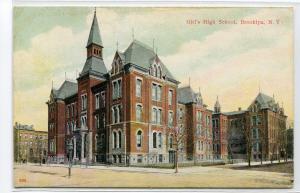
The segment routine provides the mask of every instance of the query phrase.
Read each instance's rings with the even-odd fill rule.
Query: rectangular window
[[[197,124],[197,135],[201,135],[201,124]]]
[[[163,155],[161,154],[159,154],[159,162],[161,163],[163,160]]]
[[[202,112],[201,111],[197,111],[197,121],[200,122],[201,122],[202,116]]]
[[[162,110],[160,109],[158,109],[157,114],[157,124],[161,124],[162,122],[162,117],[161,119],[162,115]]]
[[[257,125],[257,120],[256,116],[252,116],[252,125],[255,126]]]
[[[136,79],[136,97],[141,97],[142,91],[142,80],[138,79]]]
[[[100,107],[100,94],[99,93],[95,95],[95,109],[99,109]]]
[[[173,112],[170,111],[168,115],[168,124],[169,126],[173,126]]]
[[[173,95],[173,91],[171,90],[169,90],[168,95],[168,105],[172,105]]]
[[[161,101],[161,98],[162,88],[159,84],[157,87],[157,94],[156,99],[157,101]]]
[[[156,84],[152,84],[152,100],[156,100]]]
[[[87,95],[85,94],[83,95],[81,95],[81,106],[82,110],[86,110],[87,108]]]
[[[137,121],[141,122],[142,120],[142,106],[140,105],[136,105],[136,121]]]
[[[157,110],[158,109],[154,108],[152,110],[152,123],[156,124],[157,122]]]
[[[258,115],[257,120],[257,124],[261,124],[262,116],[260,115]]]
[[[105,95],[105,91],[102,91],[101,94],[101,99],[102,97],[101,103],[102,107],[105,107],[105,98],[106,100]]]

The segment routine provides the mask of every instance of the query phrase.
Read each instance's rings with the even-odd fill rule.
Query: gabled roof
[[[94,12],[94,16],[92,24],[90,31],[88,40],[87,44],[86,48],[87,47],[92,44],[95,44],[100,46],[103,47],[102,42],[101,35],[100,37],[100,32],[97,19],[96,14],[96,12]]]
[[[133,41],[129,46],[123,53],[119,52],[118,52],[122,59],[122,56],[126,64],[128,64],[128,63],[136,65],[145,69],[146,70],[148,70],[155,60],[160,62],[160,64],[162,68],[162,73],[166,75],[167,77],[171,79],[176,80],[174,77],[166,67],[161,61],[157,55],[153,50],[152,48],[137,40],[133,40]]]
[[[107,70],[103,60],[101,58],[95,57],[92,56],[92,57],[87,58],[87,59],[84,66],[82,71],[80,75],[81,76],[85,75],[85,74],[89,73],[97,75],[103,75],[107,73]]]
[[[78,90],[78,86],[77,83],[69,81],[70,80],[65,80],[61,86],[58,90],[51,90],[54,91],[53,94],[54,94],[55,91],[55,97],[57,99],[65,99],[76,94],[77,94]]]
[[[180,103],[186,104],[191,103],[195,103],[197,102],[197,98],[199,98],[201,100],[200,102],[202,105],[202,97],[200,91],[199,93],[195,93],[191,87],[190,86],[186,86],[184,87],[178,88],[177,95],[179,104]]]

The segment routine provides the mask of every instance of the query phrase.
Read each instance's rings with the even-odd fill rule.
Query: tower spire
[[[94,14],[92,25],[90,29],[89,37],[88,39],[87,46],[85,47],[89,47],[92,43],[93,44],[103,47],[102,43],[102,39],[101,39],[99,27],[97,19],[96,10],[96,9],[95,7]]]

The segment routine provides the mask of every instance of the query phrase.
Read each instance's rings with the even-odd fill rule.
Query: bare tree
[[[252,148],[253,147],[252,140],[251,131],[251,127],[247,126],[246,121],[246,119],[243,119],[243,122],[240,123],[243,129],[242,130],[244,134],[245,138],[246,145],[247,159],[248,165],[250,168],[251,164]]]
[[[178,173],[178,159],[179,147],[183,145],[184,145],[185,141],[185,135],[186,137],[184,130],[185,129],[180,129],[180,128],[176,126],[174,129],[174,141],[173,143],[175,147],[175,173]]]

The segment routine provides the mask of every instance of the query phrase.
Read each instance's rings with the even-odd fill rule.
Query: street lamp
[[[73,147],[72,140],[70,140],[67,146],[68,147],[69,159],[68,175],[69,179],[71,177],[71,173],[72,161],[71,156],[72,158],[72,153]]]

